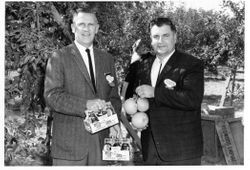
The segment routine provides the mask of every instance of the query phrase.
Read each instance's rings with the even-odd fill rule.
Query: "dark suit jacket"
[[[185,53],[176,50],[174,53],[166,64],[158,78],[155,89],[155,97],[150,100],[150,110],[148,111],[150,123],[148,129],[142,132],[142,143],[144,156],[147,156],[147,147],[151,147],[147,144],[149,134],[152,133],[156,148],[161,159],[167,161],[173,161],[189,159],[201,156],[203,148],[201,122],[200,109],[204,91],[203,64],[199,59]],[[137,73],[142,85],[143,84],[147,84],[151,85],[150,76],[151,69],[155,56],[152,56],[141,62],[140,68]],[[172,90],[166,88],[164,82],[165,79],[169,79],[176,82],[176,87]]]
[[[48,106],[52,109],[53,113],[52,151],[52,157],[57,158],[71,160],[79,160],[84,158],[88,150],[88,142],[90,133],[85,130],[83,123],[83,119],[85,116],[84,112],[86,109],[86,101],[92,99],[98,98],[103,99],[106,101],[111,101],[117,113],[120,113],[121,104],[117,89],[117,85],[116,76],[114,68],[114,61],[111,55],[95,48],[94,49],[96,76],[96,83],[97,93],[95,94],[87,69],[79,51],[74,43],[59,50],[55,51],[48,61],[47,66],[45,82],[45,90],[44,95]],[[106,80],[105,73],[110,73],[115,79],[116,87],[111,87]],[[103,143],[103,137],[108,135],[108,130],[105,130],[94,135],[101,135],[100,139]]]

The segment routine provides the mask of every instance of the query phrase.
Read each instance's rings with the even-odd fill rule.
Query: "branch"
[[[53,15],[55,20],[63,29],[64,34],[71,40],[72,43],[73,40],[69,31],[68,30],[68,29],[62,18],[62,17],[59,13],[55,6],[51,3],[50,5],[51,7],[51,11]]]

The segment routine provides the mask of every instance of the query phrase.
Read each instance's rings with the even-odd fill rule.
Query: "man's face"
[[[78,15],[74,16],[73,21],[73,22],[71,25],[72,31],[75,35],[75,40],[79,43],[87,48],[87,47],[91,46],[94,40],[94,37],[97,32],[98,32],[99,26],[95,15],[90,13],[78,13]]]
[[[165,56],[169,54],[174,50],[176,41],[176,33],[173,31],[171,29],[169,25],[163,25],[159,27],[156,25],[154,25],[151,29],[151,44],[153,48],[157,55],[161,56]]]

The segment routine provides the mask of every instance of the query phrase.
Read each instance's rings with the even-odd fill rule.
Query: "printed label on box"
[[[133,149],[131,143],[132,142],[131,139],[126,138],[122,139],[109,138],[105,138],[104,143],[103,151],[102,152],[102,156],[103,160],[114,161],[129,161],[133,159]]]
[[[94,111],[88,110],[85,111],[86,117],[83,122],[86,130],[93,134],[107,128],[117,124],[119,123],[118,117],[113,108],[110,102],[107,102],[106,105],[107,106],[103,109],[98,111]]]

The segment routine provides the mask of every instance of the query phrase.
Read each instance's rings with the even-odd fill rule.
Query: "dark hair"
[[[82,12],[83,13],[88,13],[95,14],[96,16],[97,12],[97,6],[92,5],[84,3],[83,3],[71,10],[71,19],[72,23],[73,21],[74,16]]]
[[[175,26],[171,20],[170,18],[162,17],[158,17],[160,18],[156,18],[151,21],[149,25],[149,30],[150,28],[149,32],[154,25],[155,25],[159,27],[163,26],[164,25],[169,25],[172,31],[176,32],[177,31]]]

